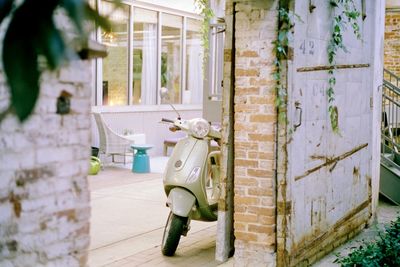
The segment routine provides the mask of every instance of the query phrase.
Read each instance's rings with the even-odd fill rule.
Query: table
[[[149,157],[147,153],[147,150],[151,149],[154,145],[146,144],[134,144],[130,146],[132,149],[137,151],[134,155],[134,156],[132,164],[132,172],[137,173],[149,173],[150,171],[150,162]]]

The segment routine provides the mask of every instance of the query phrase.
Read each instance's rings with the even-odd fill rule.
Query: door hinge
[[[370,97],[370,107],[372,110],[373,106],[373,97]]]

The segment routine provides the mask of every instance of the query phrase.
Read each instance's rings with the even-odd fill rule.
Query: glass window
[[[203,53],[201,27],[202,22],[194,19],[188,18],[186,25],[186,81],[185,90],[183,93],[183,103],[187,103],[196,104],[202,103],[203,95]]]
[[[182,16],[178,16],[167,14],[162,14],[162,29],[161,52],[161,78],[161,87],[165,87],[168,91],[169,95],[169,103],[181,103],[181,36],[183,20]]]
[[[134,8],[134,22],[133,45],[133,81],[132,104],[156,104],[158,83],[157,74],[157,34],[158,16],[157,12],[140,8]]]
[[[103,105],[126,105],[128,102],[128,42],[129,16],[129,5],[122,5],[117,9],[109,2],[101,1],[101,13],[110,17],[111,25],[111,32],[102,32],[101,37],[101,42],[107,46],[108,56],[103,59],[103,66],[102,70],[103,78],[102,86],[103,92]]]
[[[134,6],[131,10],[131,4],[120,4],[117,9],[111,0],[101,0],[99,5],[100,13],[109,17],[111,24],[110,32],[101,31],[100,41],[107,46],[108,57],[96,61],[97,74],[95,82],[99,91],[96,91],[96,102],[102,100],[102,105],[127,105],[134,104],[153,105],[157,103],[160,86],[167,90],[169,96],[168,103],[200,104],[203,100],[203,52],[201,37],[201,20],[190,18],[184,20],[184,16],[174,15],[154,10]],[[182,34],[184,29],[187,34]],[[181,39],[186,36],[186,41]],[[185,28],[182,25],[186,21]]]

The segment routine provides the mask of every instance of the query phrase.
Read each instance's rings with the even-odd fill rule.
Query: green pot
[[[89,175],[95,175],[100,171],[101,163],[100,159],[98,157],[92,156],[91,157],[91,158],[89,170]]]

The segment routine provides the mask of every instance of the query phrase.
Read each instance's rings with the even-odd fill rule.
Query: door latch
[[[294,129],[294,132],[300,125],[301,127],[302,121],[302,110],[300,102],[296,101],[295,104],[295,117],[297,117],[298,118],[297,123],[293,125]]]

